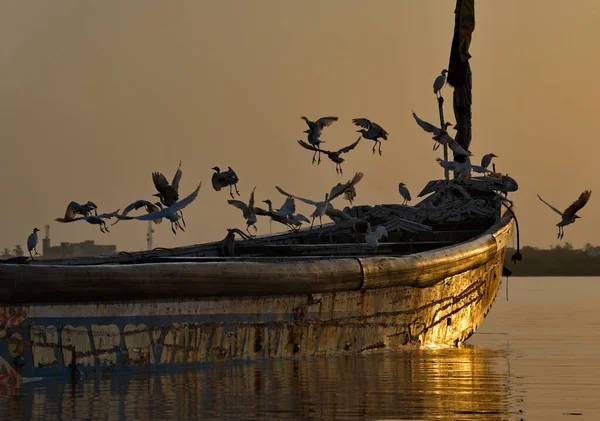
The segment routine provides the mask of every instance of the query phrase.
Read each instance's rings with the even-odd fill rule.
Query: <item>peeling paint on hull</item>
[[[297,358],[324,355],[356,354],[378,350],[423,345],[455,345],[467,339],[482,322],[494,300],[500,284],[505,249],[501,248],[489,262],[477,268],[447,278],[430,287],[420,288],[405,286],[333,293],[284,295],[256,297],[214,297],[191,301],[180,300],[125,303],[97,303],[50,305],[31,305],[3,307],[4,323],[0,336],[0,378],[9,383],[19,383],[21,378],[67,376],[77,372],[101,372],[181,366],[237,360],[252,360],[270,358]]]

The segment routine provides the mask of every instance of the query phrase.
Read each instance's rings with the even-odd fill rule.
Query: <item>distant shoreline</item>
[[[583,249],[574,249],[568,242],[564,246],[560,246],[550,249],[539,249],[531,247],[524,247],[520,250],[524,259],[516,264],[511,261],[511,257],[516,250],[507,248],[505,258],[505,267],[511,271],[513,276],[525,277],[530,276],[548,277],[553,276],[566,276],[573,277],[600,276],[600,247],[588,245]]]

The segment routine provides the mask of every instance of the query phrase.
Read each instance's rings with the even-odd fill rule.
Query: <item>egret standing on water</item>
[[[557,236],[558,239],[562,239],[564,234],[564,226],[571,224],[575,222],[577,218],[581,218],[575,214],[580,210],[586,205],[589,200],[591,195],[591,191],[587,190],[580,194],[578,199],[574,202],[563,212],[562,212],[542,199],[539,195],[537,195],[540,200],[554,211],[560,215],[562,219],[557,225],[559,229]]]
[[[327,117],[322,117],[315,121],[310,121],[307,117],[303,116],[301,118],[306,122],[310,129],[304,131],[304,133],[307,133],[307,139],[310,144],[315,148],[320,149],[319,145],[326,142],[320,139],[322,132],[322,128],[329,126],[339,119],[333,116]],[[318,155],[318,160],[317,164],[321,163],[320,156],[320,152],[316,151],[313,155],[312,163],[314,164],[315,160],[315,155],[319,154]]]
[[[404,200],[402,204],[404,205],[408,202],[412,200],[410,193],[405,183],[401,182],[400,182],[398,187],[399,191]]]
[[[27,244],[28,250],[32,260],[34,259],[32,254],[32,250],[34,251],[35,255],[39,255],[39,254],[36,249],[36,248],[38,241],[38,237],[37,232],[41,231],[40,230],[36,228],[34,228],[33,233],[28,236],[27,240]]]
[[[354,125],[364,128],[357,131],[358,133],[362,133],[362,137],[369,140],[373,140],[375,144],[373,148],[373,154],[375,154],[375,149],[378,144],[379,146],[378,151],[380,155],[382,154],[381,149],[381,143],[380,138],[387,140],[388,138],[388,134],[382,127],[375,123],[365,118],[356,118],[352,120]]]
[[[433,84],[433,89],[434,93],[438,98],[442,96],[440,92],[441,90],[444,86],[446,82],[446,73],[449,72],[445,69],[443,69],[441,73],[435,80]]]

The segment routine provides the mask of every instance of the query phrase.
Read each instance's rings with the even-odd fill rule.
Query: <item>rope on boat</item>
[[[517,252],[512,255],[511,259],[513,263],[514,264],[515,264],[520,261],[522,261],[522,256],[520,252],[520,237],[519,226],[518,221],[516,216],[510,207],[503,201],[501,202],[511,214],[513,217],[515,221],[516,228],[517,246]]]

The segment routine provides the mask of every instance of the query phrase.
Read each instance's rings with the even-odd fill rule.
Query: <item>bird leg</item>
[[[246,230],[248,233],[251,238],[253,236],[249,230],[249,226],[247,226]]]
[[[102,220],[102,225],[104,228],[105,232],[110,232],[108,229],[108,228],[105,222],[103,221]]]
[[[376,140],[372,150],[373,154],[374,155],[376,151],[377,142]]]
[[[230,189],[230,195],[232,198],[233,200],[235,197],[232,192],[232,185],[229,185]]]
[[[239,197],[240,195],[240,194],[237,188],[237,184],[238,183],[234,184],[234,187],[236,192]]]
[[[320,228],[322,228],[322,216],[319,216],[320,222]]]
[[[179,219],[176,223],[177,226],[180,230],[185,232],[185,230],[181,225],[179,222]]]
[[[312,231],[313,227],[314,221],[316,217],[313,217],[311,222],[311,226],[310,228]]]
[[[184,228],[186,225],[185,220],[184,220],[182,211],[179,211],[179,213],[181,217],[181,220],[183,223]]]
[[[176,226],[171,220],[171,228],[174,234],[176,235],[176,231],[175,226]]]
[[[31,254],[31,250],[29,250],[29,253],[32,260],[36,260],[33,258],[32,252]]]
[[[33,254],[37,255],[41,255],[41,254],[37,252],[36,248],[34,246],[34,249],[33,249],[35,253]]]
[[[380,156],[382,155],[381,146],[381,141],[377,141],[379,146],[378,151]]]
[[[317,151],[315,151],[313,155],[312,162],[312,164],[314,164],[316,160]]]

